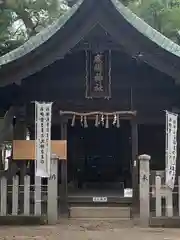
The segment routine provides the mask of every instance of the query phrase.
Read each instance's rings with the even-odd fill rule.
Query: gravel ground
[[[48,239],[54,240],[58,239],[67,240],[101,240],[120,240],[118,239],[125,240],[131,239],[136,240],[171,240],[180,240],[180,229],[144,229],[136,227],[133,227],[131,223],[122,224],[121,222],[99,221],[85,221],[65,220],[55,226],[43,226],[31,227],[33,226],[25,227],[8,227],[0,226],[0,240],[2,239],[11,240],[9,239],[24,240],[30,240],[35,239],[39,240]]]

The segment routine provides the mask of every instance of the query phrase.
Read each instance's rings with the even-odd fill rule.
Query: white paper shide
[[[178,119],[178,115],[167,111],[166,114],[166,184],[169,188],[173,189],[174,187],[176,171],[176,167],[177,151],[177,137]]]
[[[52,103],[42,103],[36,102],[35,105],[35,110],[36,136],[36,149],[35,147],[36,153],[36,176],[42,177],[48,177],[50,176],[51,164],[50,166],[51,158],[51,127],[52,107]]]

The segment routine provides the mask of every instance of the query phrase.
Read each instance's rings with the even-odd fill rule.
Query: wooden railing
[[[164,178],[161,176],[157,176],[156,175],[154,184],[150,186],[150,196],[151,202],[151,215],[155,217],[169,217],[180,216],[180,177],[178,177],[177,185],[175,185],[174,190],[171,189],[167,187],[164,183]]]
[[[24,176],[24,184],[20,186],[19,176],[17,175],[13,177],[11,181],[4,177],[0,177],[0,216],[42,216],[46,217],[47,221],[54,223],[57,221],[58,206],[57,202],[58,198],[57,183],[57,174],[53,173],[52,174],[49,179],[44,180],[39,177],[35,177],[35,179],[31,179],[28,175]],[[47,184],[42,184],[43,181]],[[31,182],[35,182],[32,185]]]

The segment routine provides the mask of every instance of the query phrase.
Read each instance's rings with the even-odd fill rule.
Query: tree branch
[[[9,9],[16,13],[19,17],[23,21],[25,26],[26,26],[27,31],[30,36],[35,35],[37,33],[35,27],[36,29],[36,27],[33,22],[28,11],[25,8],[25,6],[23,6],[22,2],[20,2],[16,0],[0,0],[0,7],[2,10],[5,9]]]

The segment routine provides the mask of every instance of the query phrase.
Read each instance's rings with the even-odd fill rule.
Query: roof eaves
[[[116,0],[111,0],[117,10],[124,18],[127,21],[135,28],[141,33],[159,46],[169,52],[179,57],[180,57],[180,46],[169,39],[155,29],[149,25],[135,14],[128,8],[123,5],[120,1]]]
[[[79,8],[80,5],[82,4],[83,0],[79,0],[77,3],[62,16],[56,21],[52,24],[44,29],[36,35],[30,38],[29,40],[19,47],[8,53],[0,57],[0,67],[6,64],[16,60],[24,56],[34,50],[38,47],[44,43],[49,39],[58,31],[62,28],[65,24],[74,14]]]

